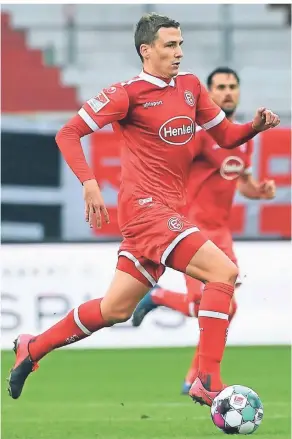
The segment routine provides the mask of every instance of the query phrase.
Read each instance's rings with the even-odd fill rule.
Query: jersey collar
[[[164,88],[168,86],[174,87],[175,85],[175,83],[173,77],[169,83],[167,83],[161,79],[151,75],[143,71],[139,74],[139,76],[140,78],[148,82],[161,88]]]

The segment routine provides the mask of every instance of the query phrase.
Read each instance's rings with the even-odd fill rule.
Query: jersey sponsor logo
[[[107,97],[103,91],[102,91],[95,97],[87,101],[88,104],[92,109],[96,114],[110,102],[109,98]]]
[[[223,178],[227,180],[233,180],[239,177],[239,175],[243,172],[244,168],[244,164],[243,160],[239,157],[235,156],[229,156],[223,160],[220,170],[220,173]]]
[[[167,143],[171,145],[183,145],[189,142],[193,138],[195,129],[195,125],[193,120],[189,117],[185,116],[179,116],[171,118],[167,121],[160,127],[159,131],[159,135],[162,140]]]
[[[188,105],[192,107],[195,105],[195,99],[193,95],[190,91],[186,90],[184,93],[185,100]]]
[[[183,223],[180,218],[176,217],[171,217],[168,221],[168,226],[169,230],[176,232],[178,232],[182,230],[183,228]]]
[[[161,100],[159,101],[147,102],[143,104],[143,106],[144,108],[155,107],[163,104],[163,101]]]

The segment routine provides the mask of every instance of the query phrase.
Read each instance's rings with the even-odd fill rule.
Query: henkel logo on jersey
[[[223,161],[220,169],[220,173],[223,178],[227,180],[233,180],[239,177],[239,176],[242,172],[244,169],[244,164],[243,160],[239,157],[235,156],[227,156]]]
[[[159,131],[159,135],[162,140],[168,144],[177,146],[186,144],[193,138],[194,134],[195,126],[194,121],[190,117],[184,116],[178,116],[172,118],[167,121],[160,127]]]

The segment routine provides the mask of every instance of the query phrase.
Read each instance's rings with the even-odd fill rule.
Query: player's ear
[[[150,46],[147,44],[141,44],[140,49],[141,57],[142,55],[143,59],[149,59],[150,53]]]

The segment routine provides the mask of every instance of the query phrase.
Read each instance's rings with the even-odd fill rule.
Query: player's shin
[[[94,299],[84,303],[70,311],[67,316],[47,330],[31,340],[29,344],[29,350],[30,356],[33,361],[37,361],[44,357],[48,353],[54,349],[79,341],[89,336],[94,332],[104,327],[111,326],[113,323],[106,322],[103,318],[100,308],[101,298],[99,299]]]
[[[227,337],[229,322],[229,314],[230,304],[234,291],[234,287],[227,284],[216,282],[211,282],[206,285],[200,306],[198,316],[200,332],[199,370],[199,376],[206,389],[214,391],[221,390],[222,384],[220,373],[220,364],[223,357]]]

